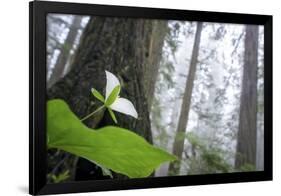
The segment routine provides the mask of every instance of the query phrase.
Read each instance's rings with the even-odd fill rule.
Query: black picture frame
[[[131,189],[179,186],[243,182],[272,180],[272,23],[273,17],[269,15],[259,15],[230,13],[180,10],[151,8],[116,6],[53,2],[34,1],[29,3],[29,19],[30,27],[29,38],[30,52],[30,63],[29,72],[30,76],[29,109],[29,122],[30,126],[29,137],[29,193],[33,195],[42,194],[48,194],[69,193],[99,191]],[[264,25],[264,61],[265,65],[264,78],[265,89],[264,94],[264,102],[265,106],[264,115],[264,123],[265,127],[264,138],[264,171],[200,175],[150,178],[141,179],[115,180],[83,181],[67,183],[51,184],[46,183],[47,154],[46,135],[46,15],[49,13],[56,13],[86,15],[125,17],[159,19],[167,19],[197,21]]]

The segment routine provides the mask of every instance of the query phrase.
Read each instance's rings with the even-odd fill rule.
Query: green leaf
[[[105,104],[106,106],[110,106],[116,99],[118,96],[120,92],[120,87],[121,89],[120,85],[117,85],[112,91],[106,100]]]
[[[69,170],[66,170],[66,171],[60,174],[57,175],[59,176],[57,176],[53,174],[52,173],[51,177],[54,183],[57,183],[62,182],[69,178],[70,177],[69,172]]]
[[[115,115],[113,111],[109,108],[107,108],[109,112],[110,115],[115,123],[116,124],[117,124],[117,120]]]
[[[99,93],[96,89],[92,88],[91,91],[94,96],[99,100],[104,103],[105,101],[104,97]]]
[[[48,144],[48,148],[57,148],[87,159],[112,171],[126,175],[132,178],[139,178],[148,176],[164,162],[176,160],[176,157],[164,151],[149,144],[145,139],[130,131],[119,127],[109,126],[95,130],[87,127],[82,123],[63,100],[56,99],[47,102],[47,124]]]

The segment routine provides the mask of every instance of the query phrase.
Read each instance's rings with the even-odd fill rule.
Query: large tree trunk
[[[105,70],[112,72],[118,77],[121,83],[121,92],[120,96],[127,98],[132,101],[139,115],[138,120],[115,112],[118,122],[118,126],[132,130],[152,143],[152,136],[150,126],[148,99],[147,95],[150,89],[145,86],[147,80],[151,80],[151,78],[145,78],[152,66],[157,65],[158,54],[154,56],[150,50],[162,51],[164,36],[161,36],[161,40],[156,44],[150,44],[152,39],[160,39],[157,34],[151,33],[153,28],[161,27],[163,29],[167,27],[167,23],[163,21],[144,20],[140,19],[139,20],[122,18],[115,18],[93,17],[89,22],[84,31],[78,48],[75,55],[72,68],[68,74],[51,88],[48,92],[49,99],[56,98],[64,99],[70,106],[72,110],[77,116],[81,118],[93,111],[99,106],[100,102],[93,97],[90,90],[93,87],[105,94],[105,87],[106,83]],[[97,179],[96,172],[96,166],[84,160],[78,163],[79,168],[76,180],[86,180]],[[89,119],[85,121],[86,125],[90,127],[98,127],[106,125],[113,124],[113,122],[107,113],[101,113],[93,119]]]
[[[245,43],[244,60],[243,77],[241,99],[240,103],[239,126],[237,142],[237,150],[235,164],[235,166],[238,170],[242,166],[246,164],[250,164],[256,167],[256,147],[257,129],[256,125],[257,121],[257,74],[258,52],[258,25],[247,25],[246,28]]]
[[[61,51],[56,62],[52,71],[52,73],[48,82],[48,88],[49,88],[61,78],[65,69],[67,61],[69,58],[71,48],[73,45],[77,36],[78,30],[79,30],[82,19],[82,16],[75,16],[72,24],[70,27],[70,29],[66,39],[61,49]]]
[[[149,39],[148,52],[147,50],[146,56],[149,56],[148,61],[146,64],[144,79],[145,79],[144,84],[144,85],[146,89],[146,94],[149,111],[150,111],[152,103],[155,87],[156,82],[160,64],[160,62],[162,58],[162,50],[164,43],[164,39],[167,33],[167,22],[166,22],[162,20],[156,20],[151,23],[152,26],[151,31],[151,35]]]
[[[176,135],[175,138],[173,145],[173,154],[177,156],[180,160],[182,157],[182,155],[184,147],[184,143],[185,139],[181,137],[176,137],[182,135],[182,133],[185,133],[187,125],[189,114],[191,102],[192,92],[195,75],[198,56],[199,51],[200,41],[202,29],[202,22],[198,22],[197,24],[197,28],[193,47],[192,55],[190,63],[189,70],[187,77],[183,99],[179,118]],[[169,173],[175,175],[179,173],[180,168],[180,164],[176,162],[170,164],[169,169]]]

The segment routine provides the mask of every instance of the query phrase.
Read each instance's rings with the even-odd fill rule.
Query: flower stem
[[[87,119],[99,111],[105,107],[105,105],[104,105],[100,107],[91,113],[81,119],[81,121],[83,121]]]

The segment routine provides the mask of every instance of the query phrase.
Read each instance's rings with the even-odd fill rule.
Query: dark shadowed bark
[[[200,41],[202,29],[202,22],[198,22],[195,37],[192,53],[189,69],[186,82],[184,94],[178,123],[177,128],[177,130],[175,138],[173,145],[173,154],[175,155],[181,160],[184,147],[184,143],[185,139],[181,137],[182,133],[185,133],[187,125],[189,114],[191,102],[192,92],[195,75],[198,56],[199,51]],[[174,162],[169,165],[169,173],[174,175],[178,174],[180,169],[180,165],[178,162]],[[179,137],[176,136],[181,136]]]
[[[80,118],[85,116],[96,109],[101,104],[92,95],[90,91],[92,87],[105,94],[105,87],[106,83],[105,70],[108,70],[118,77],[121,83],[121,92],[120,96],[129,99],[134,105],[139,115],[137,119],[115,112],[118,122],[118,126],[131,130],[143,137],[152,144],[152,138],[150,126],[149,111],[148,103],[149,97],[149,93],[153,87],[147,88],[145,85],[150,78],[146,78],[147,75],[154,66],[158,66],[159,56],[161,53],[164,40],[164,36],[152,33],[153,29],[161,26],[161,28],[167,27],[167,22],[156,22],[152,20],[139,20],[123,18],[113,18],[93,17],[89,22],[84,31],[78,48],[75,55],[72,68],[68,74],[51,88],[48,92],[49,99],[56,98],[64,99],[69,105],[74,113]],[[78,163],[78,169],[76,172],[76,179],[80,180],[103,179],[96,176],[101,174],[95,165],[85,160],[81,159]],[[102,112],[93,118],[86,120],[85,124],[90,127],[100,127],[105,125],[114,124],[107,112]],[[156,44],[151,43],[152,39],[159,39]],[[159,54],[153,54],[152,50],[158,50]]]
[[[239,124],[238,136],[237,141],[237,150],[235,163],[235,167],[238,169],[246,164],[250,164],[256,167],[256,147],[257,129],[256,125],[257,117],[257,74],[258,52],[258,25],[247,25],[246,28],[245,42],[244,61],[243,74],[242,89],[240,105]]]

